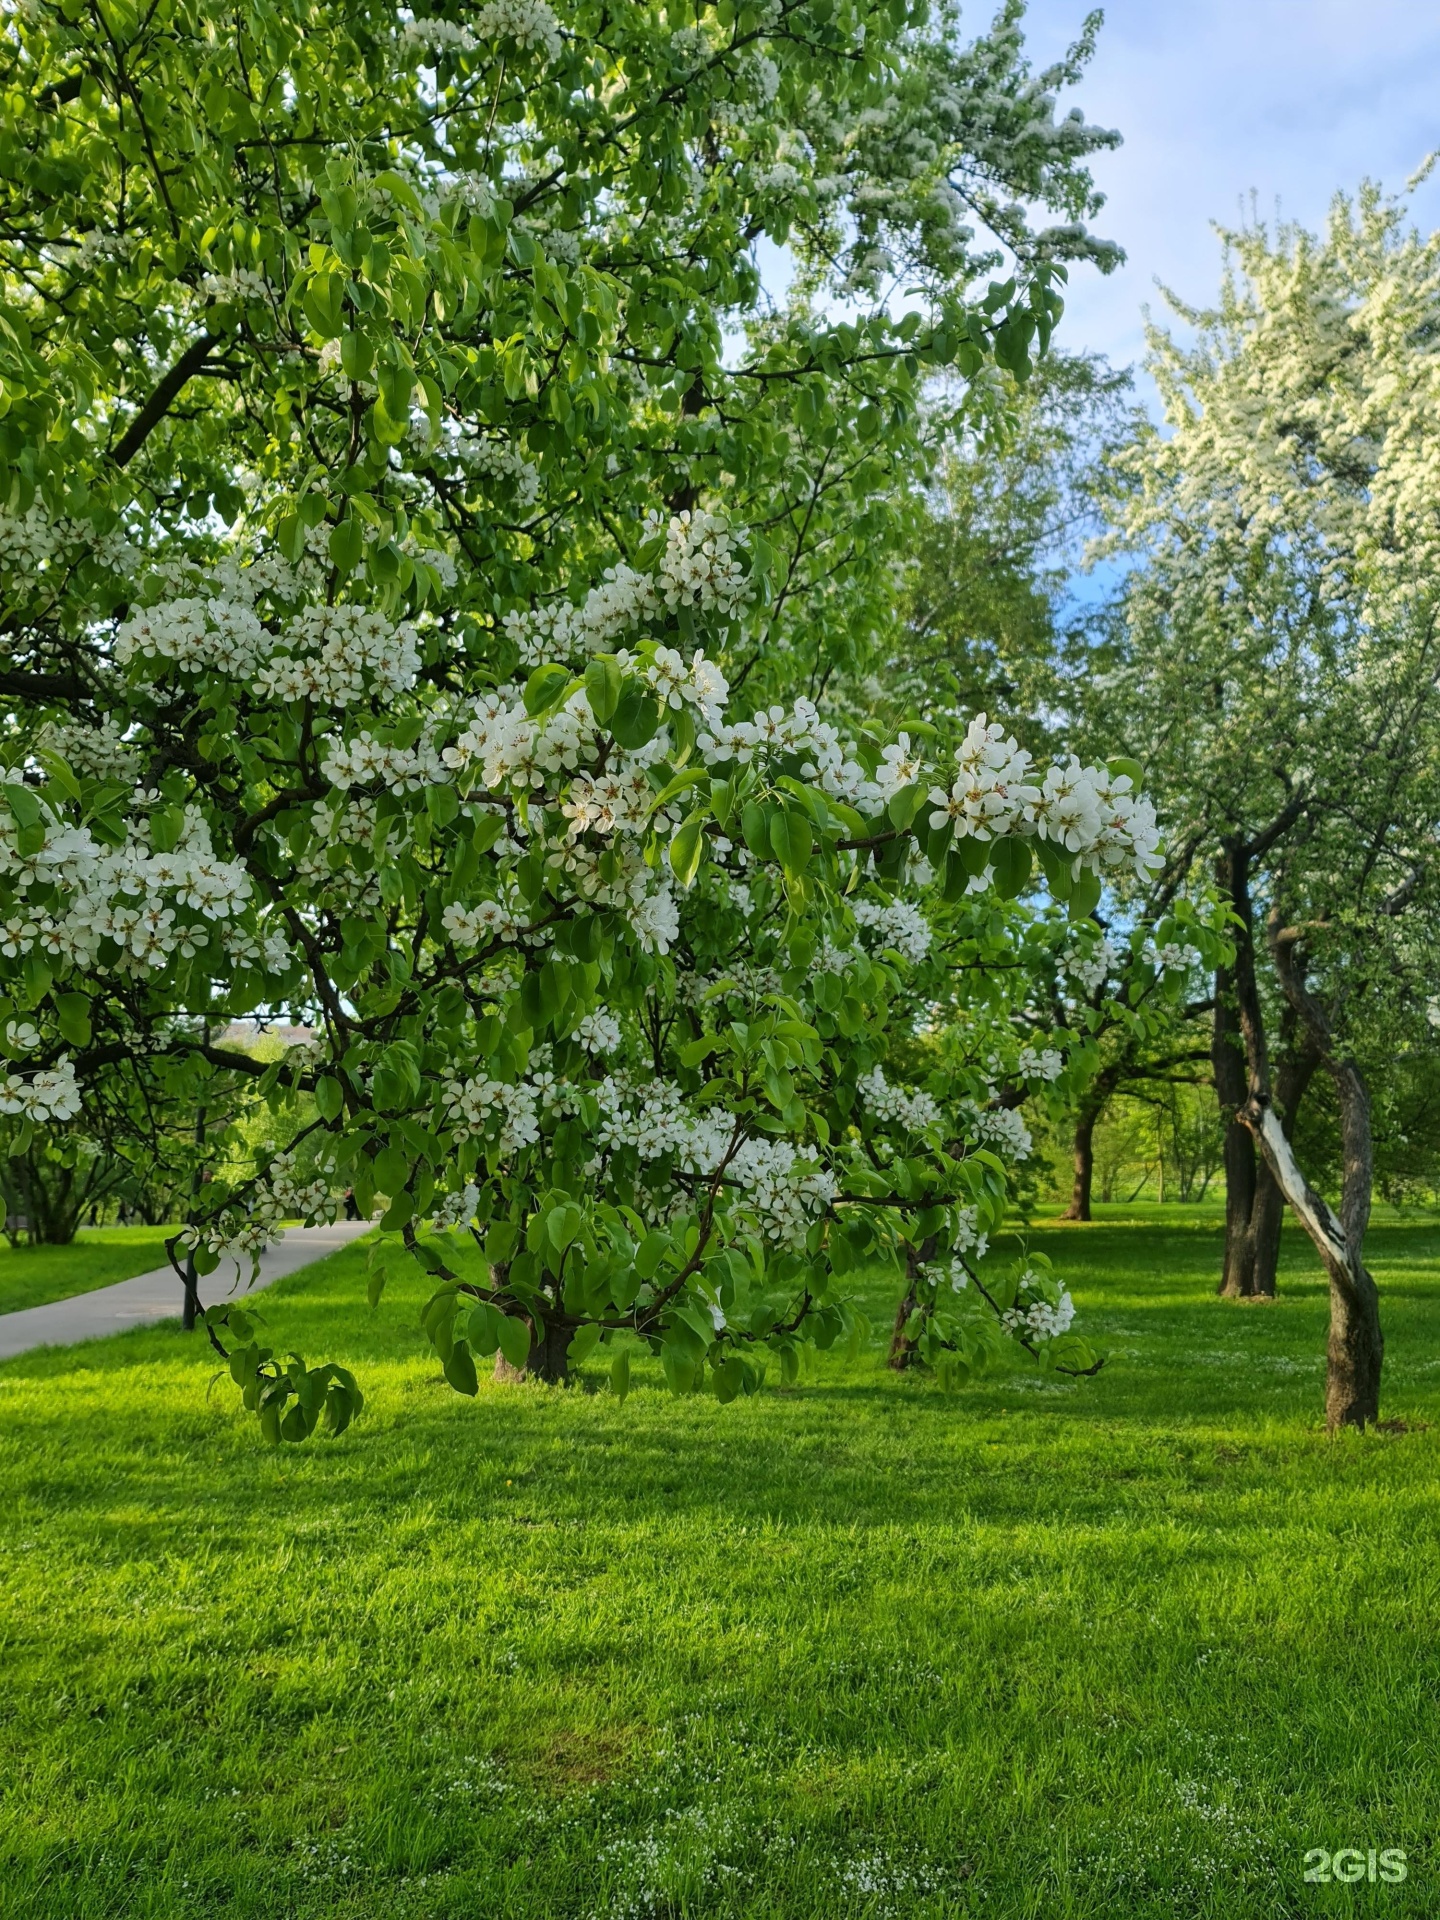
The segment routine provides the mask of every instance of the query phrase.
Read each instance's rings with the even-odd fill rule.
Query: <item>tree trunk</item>
[[[1263,1155],[1257,1168],[1248,1239],[1250,1298],[1274,1299],[1277,1291],[1278,1265],[1285,1206],[1285,1197]]]
[[[199,1310],[198,1280],[192,1248],[185,1261],[182,1309],[182,1330],[191,1331],[195,1327]],[[202,1105],[197,1110],[194,1131],[194,1141],[197,1151],[196,1163],[192,1173],[190,1199],[190,1214],[193,1221],[197,1200],[203,1184],[203,1163],[201,1157],[205,1143],[207,1118],[205,1109]],[[204,1036],[208,1046],[209,1030],[207,1022]]]
[[[1281,1189],[1319,1253],[1329,1281],[1330,1323],[1327,1345],[1326,1426],[1331,1430],[1348,1425],[1362,1427],[1378,1419],[1384,1344],[1380,1320],[1378,1288],[1362,1261],[1363,1227],[1359,1236],[1348,1234],[1343,1223],[1306,1181],[1273,1108],[1258,1101],[1246,1114]],[[1368,1108],[1359,1074],[1350,1067],[1362,1103]],[[1346,1096],[1342,1092],[1342,1126]]]
[[[912,1282],[908,1286],[897,1307],[887,1361],[890,1370],[903,1371],[915,1364],[915,1342],[907,1336],[906,1325],[917,1304]]]
[[[906,1256],[907,1285],[896,1312],[887,1363],[891,1370],[904,1371],[917,1364],[916,1342],[906,1334],[907,1322],[919,1303],[917,1288],[921,1267],[935,1259],[939,1239],[934,1235],[926,1237],[919,1248],[907,1247]]]
[[[1092,1200],[1094,1169],[1094,1131],[1100,1111],[1086,1106],[1081,1109],[1076,1121],[1073,1151],[1073,1183],[1070,1204],[1063,1218],[1071,1221],[1090,1222],[1092,1218]]]
[[[1368,1091],[1355,1061],[1335,1054],[1326,1012],[1308,987],[1299,931],[1282,927],[1277,907],[1270,916],[1270,944],[1281,989],[1304,1031],[1306,1046],[1333,1079],[1340,1108],[1343,1161],[1340,1208],[1338,1216],[1304,1178],[1273,1100],[1263,1035],[1245,1032],[1251,1094],[1241,1114],[1285,1196],[1316,1248],[1329,1280],[1330,1326],[1327,1347],[1326,1424],[1331,1431],[1342,1426],[1364,1427],[1378,1418],[1383,1349],[1377,1285],[1363,1263],[1363,1244],[1370,1214],[1373,1173],[1373,1142]]]
[[[1223,1154],[1226,1202],[1224,1255],[1218,1292],[1225,1298],[1255,1297],[1255,1246],[1252,1229],[1258,1185],[1255,1142],[1239,1116],[1248,1096],[1246,1062],[1235,1014],[1243,972],[1253,981],[1253,925],[1248,892],[1248,877],[1243,849],[1230,842],[1217,861],[1217,880],[1241,923],[1235,930],[1236,959],[1233,967],[1220,967],[1216,971],[1211,1055],[1214,1088],[1220,1108],[1227,1117]],[[1251,1012],[1259,1020],[1258,998]]]
[[[568,1349],[575,1329],[556,1317],[545,1321],[540,1339],[535,1337],[535,1326],[531,1321],[532,1341],[524,1366],[517,1369],[498,1351],[495,1357],[494,1378],[499,1382],[517,1383],[527,1380],[535,1380],[547,1384],[565,1384],[568,1378]]]
[[[1250,1233],[1257,1184],[1254,1141],[1240,1121],[1232,1118],[1227,1126],[1223,1162],[1226,1204],[1224,1251],[1219,1291],[1223,1298],[1249,1298],[1254,1292],[1254,1256]]]

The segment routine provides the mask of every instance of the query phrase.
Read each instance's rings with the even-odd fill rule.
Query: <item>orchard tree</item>
[[[1107,453],[1121,446],[1133,430],[1128,374],[1114,372],[1102,360],[1051,351],[1023,383],[1006,374],[979,395],[938,379],[928,406],[941,437],[933,474],[911,525],[898,620],[878,635],[869,669],[836,689],[871,720],[903,725],[912,716],[946,721],[979,710],[1002,712],[1032,752],[1062,746],[1067,703],[1067,629],[1075,616],[1066,596],[1088,539],[1104,530],[1103,501],[1095,479]]]
[[[1166,406],[1167,431],[1147,430],[1119,460],[1118,543],[1136,560],[1124,589],[1118,654],[1093,681],[1098,725],[1122,724],[1127,744],[1144,758],[1173,825],[1173,847],[1212,875],[1233,917],[1234,958],[1215,970],[1215,1087],[1228,1117],[1226,1290],[1272,1292],[1282,1195],[1311,1237],[1331,1282],[1327,1415],[1331,1424],[1364,1424],[1377,1416],[1382,1348],[1376,1288],[1363,1260],[1374,1160],[1365,1057],[1436,1057],[1427,1014],[1440,912],[1440,599],[1440,520],[1428,453],[1440,428],[1440,371],[1432,347],[1440,309],[1440,238],[1406,231],[1402,208],[1368,187],[1355,202],[1338,199],[1323,239],[1291,228],[1226,235],[1228,270],[1217,309],[1181,312],[1195,343],[1152,333],[1152,365]],[[1301,1169],[1291,1139],[1297,1106],[1316,1071],[1334,1088],[1344,1145],[1338,1205],[1325,1202]]]
[[[1052,1120],[1088,1092],[1095,1066],[1094,1007],[1065,995],[1077,975],[1090,978],[1107,967],[1109,950],[1092,921],[1069,921],[1038,894],[1004,907],[993,895],[1010,891],[1005,880],[965,893],[954,910],[939,912],[923,937],[934,940],[931,968],[916,973],[908,985],[915,1010],[897,1038],[893,1056],[911,1081],[923,1077],[922,1111],[938,1120],[945,1095],[952,1115],[960,1093],[965,1127],[1015,1170],[1026,1166],[1034,1146],[1029,1120],[1038,1111]],[[996,1220],[988,1212],[966,1223],[966,1233],[947,1251],[935,1233],[906,1247],[906,1285],[895,1315],[889,1360],[896,1371],[924,1362],[955,1378],[977,1365],[986,1349],[971,1347],[975,1337],[993,1340],[994,1328],[977,1310],[977,1300],[994,1305],[1017,1326],[1043,1261],[1020,1259],[1006,1271],[979,1273]],[[1074,1307],[1064,1288],[1037,1297],[1028,1330],[1054,1338],[1068,1328]],[[1078,1349],[1059,1366],[1066,1372],[1094,1372],[1098,1362]]]
[[[606,1340],[619,1393],[638,1334],[678,1391],[708,1383],[726,1399],[851,1325],[842,1277],[856,1263],[931,1235],[949,1249],[1002,1208],[1006,1176],[982,1126],[907,1108],[887,1076],[908,960],[894,919],[993,885],[1018,895],[1039,852],[1055,886],[1098,890],[1100,873],[1155,866],[1153,814],[1118,767],[1032,766],[1001,728],[978,722],[954,748],[840,735],[796,681],[872,631],[891,591],[889,538],[928,443],[918,395],[932,369],[1023,371],[1049,338],[1066,259],[1114,257],[1080,223],[1096,203],[1082,160],[1114,138],[1054,109],[1090,44],[1043,76],[1026,68],[1014,6],[972,47],[918,8],[811,0],[686,12],[496,1],[418,20],[362,4],[211,15],[181,3],[72,21],[43,5],[8,20],[1,237],[9,295],[0,435],[10,499],[0,531],[11,715],[0,980],[37,1038],[0,1084],[21,1123],[72,1118],[88,1078],[129,1053],[216,1063],[199,1019],[286,1008],[318,1029],[309,1057],[222,1059],[295,1121],[284,1149],[196,1194],[195,1266],[261,1246],[282,1218],[333,1219],[347,1190],[384,1228],[376,1286],[395,1247],[436,1277],[424,1322],[455,1387],[475,1391],[477,1355],[551,1379]],[[214,1309],[206,1326],[271,1439],[347,1424],[361,1400],[345,1368],[275,1359],[242,1309]],[[793,247],[800,291],[782,313],[763,311],[752,246],[763,233]],[[819,295],[869,307],[857,322],[821,318]],[[1015,1298],[1024,1314],[1059,1292],[1040,1276]],[[1064,216],[1037,232],[1024,202]],[[893,276],[917,304],[892,312]]]
[[[1233,958],[1226,907],[1211,887],[1186,884],[1184,849],[1144,883],[1117,886],[1092,910],[1089,941],[1071,949],[1051,980],[1049,990],[1056,1017],[1086,1037],[1082,1072],[1073,1077],[1067,1115],[1072,1137],[1072,1189],[1065,1218],[1083,1222],[1092,1219],[1096,1127],[1116,1096],[1154,1097],[1153,1088],[1186,1082],[1194,1064],[1208,1057],[1201,1026],[1213,1003],[1202,994],[1206,975]]]

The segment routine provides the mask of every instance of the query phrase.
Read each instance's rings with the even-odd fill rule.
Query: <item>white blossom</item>
[[[1029,1158],[1033,1144],[1032,1137],[1019,1111],[1012,1108],[996,1108],[978,1111],[974,1121],[975,1131],[983,1143],[1005,1156],[1018,1162]]]
[[[890,1084],[882,1068],[877,1066],[859,1080],[858,1090],[865,1105],[882,1123],[896,1122],[909,1131],[919,1132],[939,1122],[942,1116],[940,1107],[932,1096],[922,1091],[912,1091]]]

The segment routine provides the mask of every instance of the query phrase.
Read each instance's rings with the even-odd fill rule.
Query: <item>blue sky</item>
[[[1318,226],[1335,191],[1371,175],[1396,190],[1440,141],[1440,7],[1428,0],[1111,0],[1088,78],[1065,98],[1093,120],[1122,131],[1126,143],[1115,153],[1098,156],[1093,171],[1109,202],[1094,225],[1126,248],[1129,263],[1105,280],[1092,270],[1075,270],[1059,343],[1104,352],[1117,364],[1137,362],[1143,351],[1142,306],[1164,307],[1154,283],[1162,279],[1189,300],[1204,301],[1217,286],[1220,254],[1210,221],[1236,225],[1253,189],[1262,218],[1282,214]],[[1076,32],[1086,9],[1084,0],[1030,0],[1025,36],[1037,65],[1055,58]],[[1432,178],[1414,198],[1415,218],[1424,227],[1440,226],[1440,182]],[[963,25],[978,32],[990,10],[968,9]]]

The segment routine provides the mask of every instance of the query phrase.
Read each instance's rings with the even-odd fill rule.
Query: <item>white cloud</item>
[[[1316,227],[1337,189],[1351,190],[1367,175],[1397,190],[1440,139],[1440,10],[1407,0],[1166,0],[1110,0],[1094,61],[1082,86],[1070,96],[1093,121],[1122,130],[1125,146],[1095,159],[1094,173],[1109,202],[1094,225],[1126,248],[1129,263],[1105,280],[1091,270],[1075,270],[1059,343],[1104,352],[1117,364],[1137,361],[1143,351],[1143,304],[1162,312],[1157,278],[1196,304],[1208,300],[1217,287],[1220,255],[1210,223],[1238,224],[1253,192],[1260,217],[1273,220],[1275,212]],[[1054,58],[1077,30],[1086,0],[1031,0],[1024,31],[1037,66]],[[1414,198],[1414,218],[1424,227],[1440,224],[1440,182],[1432,178]],[[978,11],[964,24],[978,28]]]

